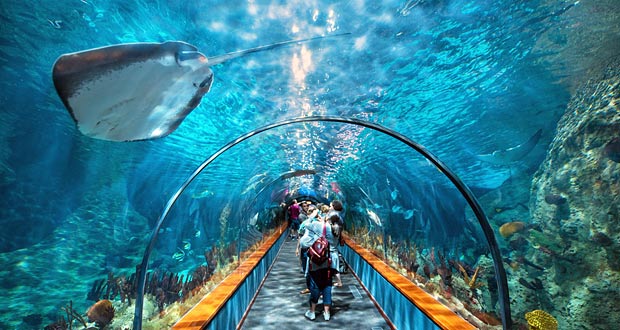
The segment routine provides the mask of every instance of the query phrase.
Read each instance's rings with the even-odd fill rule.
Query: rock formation
[[[620,323],[620,305],[616,302],[620,292],[620,163],[618,163],[617,142],[620,137],[620,57],[616,57],[602,72],[585,83],[572,98],[564,115],[558,124],[557,133],[549,148],[547,156],[533,179],[531,192],[530,207],[532,221],[540,230],[531,232],[529,240],[533,248],[528,254],[529,259],[544,267],[543,288],[537,295],[538,305],[557,318],[561,329],[613,329]]]

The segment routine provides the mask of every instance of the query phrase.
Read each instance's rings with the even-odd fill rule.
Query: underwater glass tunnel
[[[473,329],[614,329],[620,321],[620,152],[620,9],[619,1],[327,1],[61,1],[35,3],[4,1],[0,7],[0,187],[1,329],[180,329],[181,319],[222,289],[233,308],[220,311],[208,328],[253,329],[245,301],[257,302],[258,288],[292,244],[287,235],[287,208],[294,199],[328,204],[336,199],[343,203],[345,245],[341,249],[350,280],[376,304],[389,329],[462,329],[407,309],[411,290],[418,290]],[[271,327],[291,328],[285,321],[312,327],[304,317],[308,301],[295,286],[277,292],[294,310]],[[345,296],[357,293],[354,289],[334,296],[333,329],[354,312]],[[255,284],[226,289],[226,282],[241,272]]]

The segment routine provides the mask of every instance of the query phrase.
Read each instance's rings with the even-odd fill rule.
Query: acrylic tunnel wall
[[[378,123],[421,143],[448,165],[474,192],[488,216],[504,258],[510,292],[512,318],[516,326],[527,327],[526,315],[551,315],[562,329],[616,328],[620,321],[617,294],[620,290],[620,203],[619,28],[620,1],[399,1],[185,1],[63,0],[37,2],[3,1],[0,10],[0,293],[0,329],[41,329],[77,313],[83,317],[99,298],[110,297],[116,311],[111,329],[131,328],[135,298],[135,274],[151,232],[170,197],[206,157],[239,135],[280,120],[317,115],[342,116]],[[207,287],[225,275],[244,252],[275,226],[279,203],[297,191],[312,198],[341,198],[346,202],[349,231],[363,245],[442,299],[463,301],[463,310],[481,311],[477,316],[496,323],[499,311],[489,254],[470,209],[453,186],[420,156],[389,137],[359,127],[322,123],[306,123],[265,132],[233,148],[215,162],[184,192],[161,229],[148,266],[152,292],[145,304],[145,321],[173,324],[181,304],[190,306],[201,294],[197,283],[185,285],[189,278],[207,281]],[[213,87],[171,135],[159,140],[116,143],[94,139],[82,134],[55,89],[51,69],[60,55],[121,43],[181,41],[192,45],[208,57],[289,40],[346,33],[341,37],[264,51],[213,66]],[[161,96],[161,90],[144,91],[149,82],[135,86],[117,85]],[[315,174],[288,177],[288,172],[311,169]],[[190,294],[161,294],[179,289],[180,281]]]
[[[344,201],[346,230],[349,237],[395,268],[464,317],[471,319],[473,314],[501,315],[501,296],[497,287],[492,257],[479,220],[453,182],[438,167],[432,154],[425,157],[419,151],[384,132],[365,127],[355,122],[381,127],[375,124],[361,121],[341,122],[316,119],[279,124],[257,133],[246,134],[207,159],[181,188],[168,203],[150,260],[150,273],[145,289],[150,299],[157,298],[157,269],[166,269],[172,273],[192,274],[192,278],[215,276],[229,272],[268,235],[285,221],[284,210],[294,198],[323,204],[336,199]],[[276,153],[265,153],[264,150],[280,150]]]

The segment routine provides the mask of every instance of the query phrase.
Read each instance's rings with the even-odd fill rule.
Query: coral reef
[[[602,151],[602,156],[607,158],[617,163],[620,163],[620,137],[614,137],[604,147]]]
[[[358,244],[366,249],[441,302],[476,326],[481,329],[496,329],[501,326],[501,321],[492,308],[496,307],[497,295],[493,274],[487,274],[484,270],[493,268],[492,261],[484,256],[478,257],[478,264],[470,265],[460,260],[461,254],[451,251],[439,251],[433,247],[423,249],[418,243],[407,240],[394,240],[390,235],[384,236],[379,232],[372,232],[353,226],[345,233]],[[454,276],[455,273],[462,276]]]
[[[206,266],[200,266],[194,270],[191,276],[186,276],[164,271],[152,271],[147,274],[145,293],[153,296],[159,309],[160,314],[164,312],[165,307],[179,301],[183,302],[192,295],[211,278],[215,271],[218,263],[216,259],[229,259],[219,256],[218,248],[213,248],[205,253]],[[128,305],[136,297],[137,291],[137,273],[133,273],[127,277],[123,275],[116,277],[109,272],[107,280],[99,280],[94,282],[87,296],[89,300],[97,301],[100,299],[116,299],[117,297],[123,302],[127,301]]]
[[[69,329],[69,326],[64,318],[61,318],[61,319],[55,322],[44,327],[44,330],[64,330]]]
[[[73,329],[74,322],[78,322],[84,329],[87,328],[87,324],[82,315],[73,308],[73,302],[71,300],[68,305],[62,307],[61,310],[66,313],[66,320],[63,315],[59,317],[57,321],[44,327],[45,330],[65,330],[69,329],[69,330]]]
[[[544,161],[535,175],[531,187],[530,207],[532,220],[540,229],[529,231],[528,239],[534,249],[529,249],[524,257],[545,269],[541,272],[537,270],[542,286],[536,285],[536,295],[521,293],[519,289],[511,290],[511,296],[524,299],[515,308],[514,315],[522,315],[528,310],[542,308],[557,316],[560,328],[615,328],[620,322],[620,308],[615,298],[620,290],[620,166],[617,161],[617,140],[620,129],[620,57],[614,57],[608,66],[590,78],[573,96],[564,115],[558,124],[557,132]],[[521,287],[531,292],[531,286],[536,283],[520,281]],[[528,278],[528,274],[519,270],[518,277]]]
[[[544,199],[548,204],[558,205],[562,205],[566,203],[567,199],[558,194],[547,194]]]
[[[470,278],[468,273],[461,264],[457,264],[459,269],[463,275],[464,280],[472,291],[484,285],[484,283],[476,282],[477,278],[480,267],[476,267],[476,268],[473,274]]]
[[[144,313],[145,320],[142,326],[144,330],[169,328],[186,312],[236,268],[239,263],[236,244],[232,243],[221,247],[214,245],[205,251],[204,256],[206,264],[198,266],[190,275],[178,274],[159,269],[147,273],[145,292]],[[87,295],[87,299],[97,302],[89,308],[86,314],[92,323],[88,324],[79,312],[75,311],[71,302],[61,309],[68,315],[59,317],[57,321],[46,326],[45,330],[64,330],[71,329],[76,322],[89,329],[98,329],[123,330],[131,328],[135,306],[132,302],[136,299],[137,289],[137,273],[116,276],[110,271],[107,278],[94,281]],[[266,230],[262,240],[250,246],[247,251],[243,251],[241,255],[246,257],[264,243],[264,238],[274,233],[274,229]]]

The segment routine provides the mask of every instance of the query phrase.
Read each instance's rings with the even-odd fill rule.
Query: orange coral
[[[115,311],[110,300],[105,299],[97,302],[88,309],[87,316],[91,322],[95,322],[99,325],[104,326],[110,323],[114,317]]]
[[[514,222],[509,222],[504,224],[499,228],[499,232],[503,238],[507,239],[516,233],[524,229],[525,228],[525,224],[524,222],[516,221],[512,221]]]
[[[468,275],[468,274],[461,264],[457,264],[459,269],[463,275],[464,280],[469,287],[473,290],[478,288],[484,285],[484,283],[476,282],[478,274],[480,267],[476,267],[476,268],[472,277],[470,279]]]

